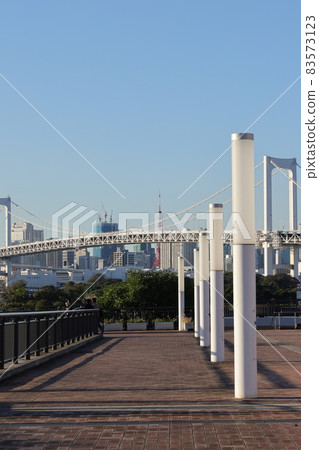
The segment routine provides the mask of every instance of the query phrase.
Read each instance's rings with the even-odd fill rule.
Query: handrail
[[[42,315],[55,314],[59,314],[63,315],[64,314],[84,312],[90,312],[94,309],[90,308],[92,309],[72,309],[60,310],[44,311],[40,311],[12,312],[8,312],[0,313],[0,318],[3,317],[8,316],[12,317],[13,316],[33,316]]]
[[[3,369],[6,362],[12,361],[13,364],[17,364],[21,358],[30,359],[31,355],[39,356],[42,351],[48,353],[50,348],[56,350],[58,346],[63,347],[70,344],[98,333],[99,317],[99,310],[95,309],[81,309],[73,310],[65,309],[67,310],[48,311],[16,312],[0,313],[0,369]]]

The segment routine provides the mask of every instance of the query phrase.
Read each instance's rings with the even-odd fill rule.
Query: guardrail
[[[63,347],[70,344],[98,333],[98,329],[99,311],[92,309],[83,310],[58,311],[27,312],[13,313],[0,313],[0,369],[3,369],[5,363],[11,361],[16,365],[21,357],[30,360],[32,356],[40,356],[41,352],[48,353],[50,348],[56,350],[59,346]]]

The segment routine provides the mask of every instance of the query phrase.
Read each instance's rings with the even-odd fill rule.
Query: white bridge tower
[[[297,208],[297,187],[296,183],[297,173],[297,165],[296,158],[285,159],[268,156],[264,156],[264,232],[268,233],[272,231],[272,171],[274,168],[287,169],[289,177],[289,231],[295,231],[298,229]],[[264,250],[264,275],[272,275],[273,271],[273,247],[271,243],[266,242],[263,244]],[[298,273],[298,249],[294,246],[290,246],[290,275],[296,277]]]

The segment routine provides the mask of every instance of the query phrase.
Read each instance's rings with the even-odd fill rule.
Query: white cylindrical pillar
[[[209,326],[210,328],[209,311],[209,239],[208,241],[209,233],[207,232],[200,232],[199,239],[199,280],[200,302],[200,319],[199,330],[200,346],[207,347],[210,345],[210,333]]]
[[[296,246],[290,246],[290,276],[296,278],[298,277],[298,250]]]
[[[198,249],[194,249],[194,337],[197,338],[199,337],[199,320],[200,316],[199,303],[199,251]]]
[[[233,278],[234,334],[234,358],[235,380],[235,398],[257,398],[257,370],[256,347],[256,286],[255,263],[255,213],[254,190],[254,149],[253,134],[247,133],[237,133],[232,135],[232,212],[234,220],[233,233]]]
[[[281,256],[282,256],[279,248],[276,248],[275,253],[275,264],[276,266],[281,264],[282,263],[282,259]]]
[[[183,318],[185,314],[185,292],[184,271],[184,260],[182,257],[178,257],[178,327],[179,331],[183,331]]]
[[[224,361],[224,265],[223,242],[223,204],[209,204],[209,221],[210,243],[210,316],[211,332],[210,336],[211,342],[211,362],[219,362]]]
[[[272,275],[273,273],[273,248],[271,243],[269,243],[265,242],[264,244],[263,242],[264,256],[264,276]]]

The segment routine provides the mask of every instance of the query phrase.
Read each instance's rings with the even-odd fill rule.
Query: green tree
[[[114,308],[122,311],[123,318],[131,315],[136,311],[140,312],[143,318],[147,320],[153,318],[159,308],[163,308],[163,311],[169,308],[173,308],[177,309],[177,274],[171,271],[147,272],[133,270],[128,273],[127,279],[121,283],[119,283],[106,287],[103,292],[98,298],[106,318],[111,315]],[[193,280],[185,277],[185,290],[186,308],[193,308],[194,288]]]
[[[33,297],[34,309],[37,311],[56,309],[64,307],[64,301],[63,296],[60,289],[52,285],[48,285],[46,286],[42,286],[38,291],[34,293]]]
[[[83,295],[87,288],[87,285],[84,283],[75,283],[71,281],[71,282],[66,283],[60,290],[61,296],[62,301],[63,299],[63,303],[68,300],[69,300],[70,304],[73,308],[82,305],[84,302],[84,295]]]
[[[121,316],[121,310],[125,305],[125,299],[127,298],[128,292],[127,285],[123,282],[110,285],[105,288],[103,292],[98,298],[98,302],[100,306],[103,311],[104,319],[109,320],[120,320],[124,317]]]
[[[106,288],[110,285],[118,283],[123,281],[121,279],[105,278],[103,274],[102,276],[100,273],[96,273],[90,276],[86,284],[87,284],[88,289],[88,294],[93,294],[97,296]]]
[[[294,303],[296,300],[296,289],[299,282],[297,279],[293,278],[286,274],[278,274],[276,275],[270,275],[265,277],[258,275],[256,281],[257,303],[262,304],[270,303],[281,304],[285,304]]]
[[[31,305],[28,303],[30,299],[26,287],[26,282],[22,280],[14,282],[7,287],[2,294],[2,306],[5,310],[9,311],[13,311],[24,310],[32,308],[32,303]]]

